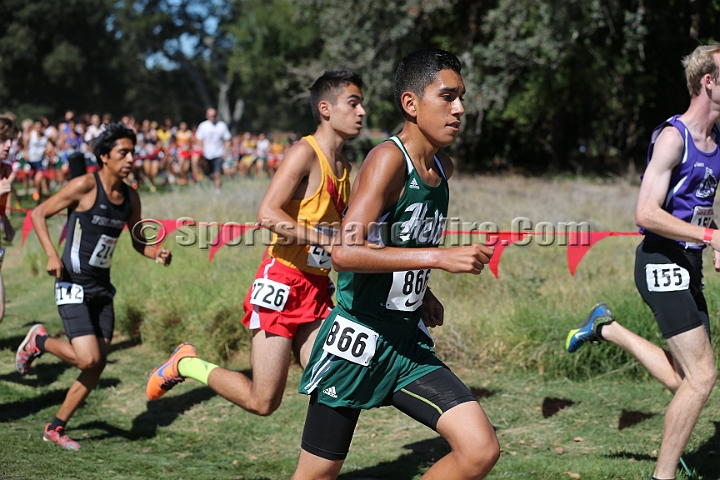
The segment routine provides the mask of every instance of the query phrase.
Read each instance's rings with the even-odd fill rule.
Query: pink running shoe
[[[54,430],[49,430],[50,424],[46,424],[43,440],[46,441],[50,441],[56,443],[60,446],[68,450],[75,451],[79,451],[80,447],[79,443],[69,438],[65,433],[63,427],[58,427]]]
[[[47,336],[47,332],[42,325],[36,323],[30,330],[23,341],[18,348],[15,361],[17,371],[22,375],[27,374],[30,365],[35,358],[39,357],[43,353],[36,347],[36,338],[39,336]]]

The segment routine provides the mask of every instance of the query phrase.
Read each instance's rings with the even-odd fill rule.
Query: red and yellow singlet
[[[329,164],[314,138],[310,135],[302,138],[312,146],[319,160],[321,171],[321,181],[319,186],[312,196],[301,200],[290,200],[283,208],[290,216],[309,229],[314,229],[331,238],[336,234],[342,218],[342,214],[349,199],[350,189],[349,170],[346,164],[342,178],[336,177]],[[330,255],[319,246],[301,245],[295,242],[289,245],[282,245],[277,243],[277,235],[273,233],[272,244],[267,252],[279,262],[307,273],[328,276],[332,265]]]

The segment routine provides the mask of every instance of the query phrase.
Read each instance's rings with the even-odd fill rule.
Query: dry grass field
[[[166,270],[137,256],[126,237],[121,239],[114,259],[113,280],[116,286],[117,339],[103,382],[68,426],[84,446],[80,454],[70,454],[39,440],[44,422],[49,421],[76,373],[50,356],[41,358],[27,377],[19,377],[13,368],[13,352],[29,325],[40,320],[55,335],[63,330],[52,300],[52,279],[44,274],[45,259],[33,234],[22,251],[17,243],[9,247],[3,271],[8,293],[8,316],[0,328],[0,418],[5,440],[0,441],[0,478],[45,478],[53,470],[56,478],[204,478],[288,479],[296,461],[306,402],[296,391],[300,370],[293,366],[282,408],[270,418],[258,418],[241,411],[194,382],[186,382],[158,402],[147,402],[143,394],[145,376],[179,341],[193,341],[202,356],[234,369],[248,369],[248,332],[240,324],[242,302],[264,250],[261,246],[224,247],[209,264],[207,249],[179,246],[172,235],[164,243],[174,251],[173,265]],[[503,252],[498,280],[486,269],[479,277],[434,272],[430,284],[446,307],[445,325],[433,331],[438,353],[474,390],[496,427],[504,455],[489,478],[649,479],[662,428],[662,414],[671,398],[626,355],[607,344],[571,355],[564,351],[565,335],[597,301],[606,300],[623,324],[658,343],[662,342],[650,313],[635,290],[632,274],[637,237],[610,237],[596,244],[581,262],[574,277],[568,272],[565,246],[510,246]],[[635,231],[633,216],[638,187],[634,180],[611,179],[460,176],[451,180],[451,215],[465,222],[495,222],[501,230],[509,229],[514,218],[525,217],[534,222],[589,222],[593,231]],[[448,447],[433,433],[389,408],[364,413],[341,479],[417,479]],[[219,197],[206,185],[143,195],[144,217],[167,219],[189,216],[200,222],[252,222],[268,181],[227,182]],[[720,449],[720,405],[715,391],[686,452],[686,459],[702,480],[719,479],[717,454]],[[720,277],[706,269],[706,289],[717,352]],[[18,228],[23,219],[14,216],[13,222]],[[52,229],[59,236],[61,220]]]

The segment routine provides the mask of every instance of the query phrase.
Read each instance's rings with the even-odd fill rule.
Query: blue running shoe
[[[607,306],[603,301],[592,308],[588,317],[575,328],[570,331],[566,340],[566,348],[568,352],[573,353],[579,349],[584,343],[589,342],[594,345],[599,343],[604,340],[598,333],[598,327],[612,323],[615,319]]]

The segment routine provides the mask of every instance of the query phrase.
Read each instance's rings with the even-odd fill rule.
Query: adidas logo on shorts
[[[414,189],[419,189],[419,186],[415,178],[413,178],[410,183],[409,188]]]
[[[337,398],[336,388],[333,386],[323,390],[323,393],[334,398]]]

